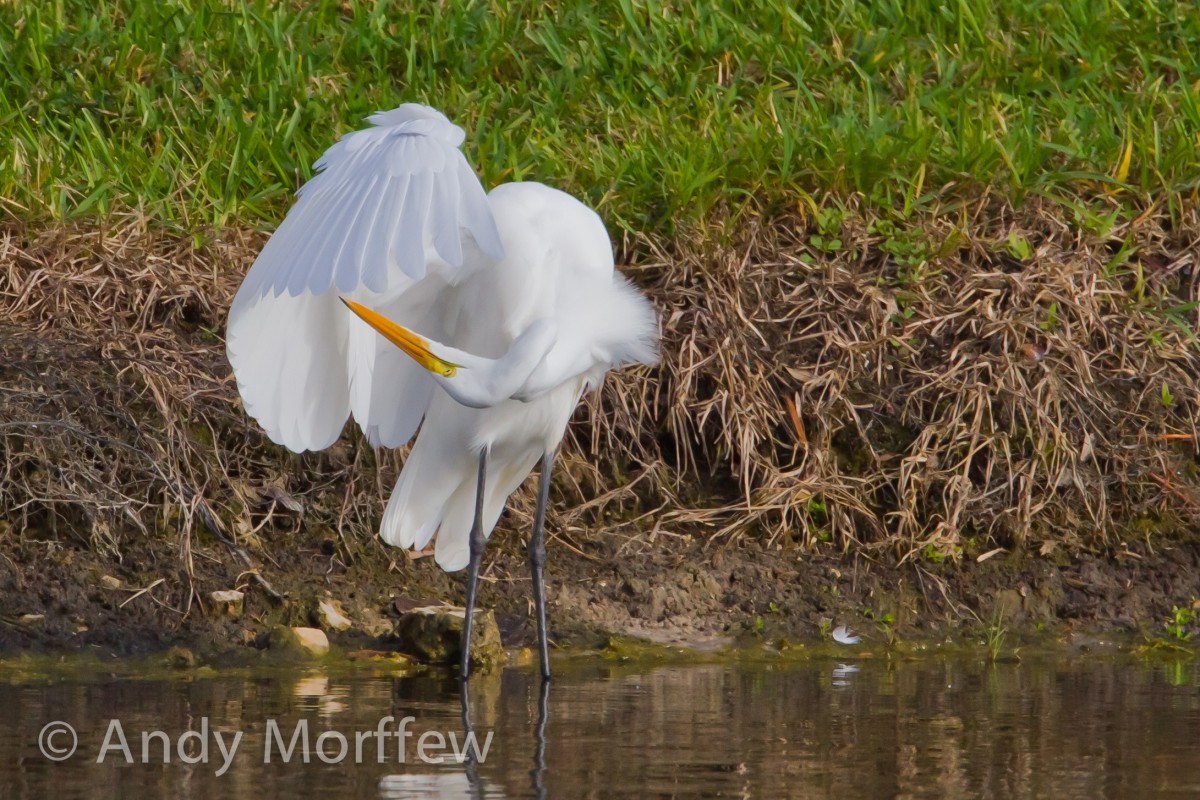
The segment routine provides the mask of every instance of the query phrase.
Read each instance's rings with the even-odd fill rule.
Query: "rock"
[[[103,588],[119,590],[125,588],[124,582],[117,578],[103,573],[99,578],[99,583]]]
[[[240,617],[244,608],[244,593],[236,590],[218,590],[210,593],[209,597],[215,610],[219,613],[234,617]]]
[[[45,614],[25,613],[18,618],[18,623],[23,626],[31,626],[44,624],[45,618]]]
[[[325,633],[319,629],[307,627],[297,627],[277,626],[271,629],[268,639],[271,649],[286,651],[315,656],[323,656],[329,652],[329,642]]]
[[[362,649],[346,653],[347,659],[351,661],[368,661],[400,665],[407,665],[413,663],[414,659],[408,655],[397,651],[368,649]]]
[[[394,625],[393,621],[385,617],[376,611],[368,607],[361,610],[359,627],[369,636],[376,639],[383,639],[390,638]]]
[[[321,627],[327,630],[344,631],[352,627],[352,622],[341,610],[336,601],[331,599],[325,599],[318,603],[316,616]]]
[[[524,667],[537,665],[539,657],[534,649],[529,647],[522,647],[512,652],[510,658],[510,663],[514,666]]]
[[[329,642],[325,633],[319,629],[303,627],[297,627],[291,629],[301,647],[314,655],[320,656],[326,654],[329,650]]]
[[[195,654],[187,648],[180,646],[174,646],[169,649],[163,658],[166,666],[172,669],[188,669],[193,668],[198,664],[198,660]]]
[[[423,660],[432,663],[457,663],[460,658],[461,641],[465,612],[463,608],[443,607],[425,607],[414,609],[403,615],[397,623],[391,637],[399,649],[416,655]],[[505,657],[493,611],[475,610],[471,649],[471,670],[487,671],[504,663]]]

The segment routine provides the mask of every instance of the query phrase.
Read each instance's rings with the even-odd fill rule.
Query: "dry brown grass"
[[[920,239],[901,247],[851,215],[841,227],[842,248],[833,257],[810,246],[809,231],[791,221],[750,227],[729,246],[655,251],[657,297],[668,303],[665,384],[658,390],[670,399],[667,424],[685,462],[707,472],[732,474],[742,494],[740,513],[709,514],[728,523],[723,532],[743,531],[749,519],[764,521],[766,535],[895,550],[896,555],[956,556],[965,543],[1102,549],[1131,532],[1164,534],[1197,518],[1196,416],[1200,393],[1196,324],[1193,236],[1165,231],[1159,219],[1116,228],[1100,241],[1060,222],[1061,209],[1028,208],[1017,218],[1009,209],[982,206],[974,212],[928,219]],[[1017,259],[998,246],[1011,237],[1031,243],[1030,257]],[[1111,263],[1123,240],[1136,254],[1124,265]]]
[[[810,245],[811,227],[799,218],[744,223],[732,237],[715,230],[690,238],[626,243],[627,272],[649,291],[664,317],[664,363],[658,371],[622,373],[580,409],[565,450],[555,531],[566,545],[584,550],[584,530],[622,526],[649,539],[669,529],[707,530],[715,539],[752,534],[773,542],[955,557],[994,546],[1105,550],[1136,534],[1152,547],[1200,517],[1200,477],[1195,458],[1200,382],[1193,238],[1151,217],[1092,238],[1061,222],[1059,209],[984,207],[926,219],[919,238],[884,236],[854,212],[842,224],[836,253]],[[366,449],[353,431],[326,453],[294,456],[271,444],[242,413],[220,341],[229,300],[263,239],[232,233],[204,241],[182,239],[130,220],[106,229],[3,230],[0,236],[0,502],[13,536],[70,540],[119,555],[128,536],[176,537],[185,567],[192,562],[194,537],[208,531],[253,550],[260,526],[283,522],[325,528],[352,549],[368,542],[401,459]],[[1023,261],[1002,251],[1010,233],[1032,244]],[[1127,263],[1110,265],[1122,240],[1135,247]],[[515,500],[517,521],[529,514],[530,497]]]

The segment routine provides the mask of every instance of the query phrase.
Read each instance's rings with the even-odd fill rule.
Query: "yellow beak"
[[[445,377],[452,377],[462,365],[447,361],[433,354],[429,347],[429,341],[354,301],[341,297],[342,302],[359,317],[389,341],[398,347],[424,368]]]

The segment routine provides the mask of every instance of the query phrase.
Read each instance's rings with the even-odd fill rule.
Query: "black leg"
[[[460,675],[465,680],[469,675],[471,634],[476,596],[476,591],[482,556],[486,543],[482,521],[487,455],[486,446],[480,452],[475,515],[469,539],[470,557],[466,593],[466,600],[461,649],[461,660]]]
[[[548,640],[544,578],[544,566],[546,555],[544,535],[544,523],[551,479],[551,469],[554,458],[554,452],[548,452],[543,456],[539,478],[539,487],[534,522],[528,549],[528,556],[532,579],[542,680],[549,680],[550,674],[548,655]]]

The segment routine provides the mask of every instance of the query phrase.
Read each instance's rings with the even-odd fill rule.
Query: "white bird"
[[[391,545],[422,550],[435,537],[435,561],[448,572],[469,567],[460,674],[468,675],[471,621],[482,551],[507,499],[541,459],[537,508],[529,546],[542,674],[549,677],[543,574],[545,513],[554,453],[583,390],[598,385],[610,367],[657,362],[657,321],[650,303],[615,270],[611,241],[598,215],[570,195],[537,183],[506,183],[486,194],[459,149],[465,133],[438,111],[413,103],[369,117],[372,126],[346,135],[315,163],[316,172],[248,272],[228,313],[227,352],[246,409],[274,441],[298,452],[331,446],[351,414],[372,446],[400,447],[418,434],[384,512],[379,534]]]

